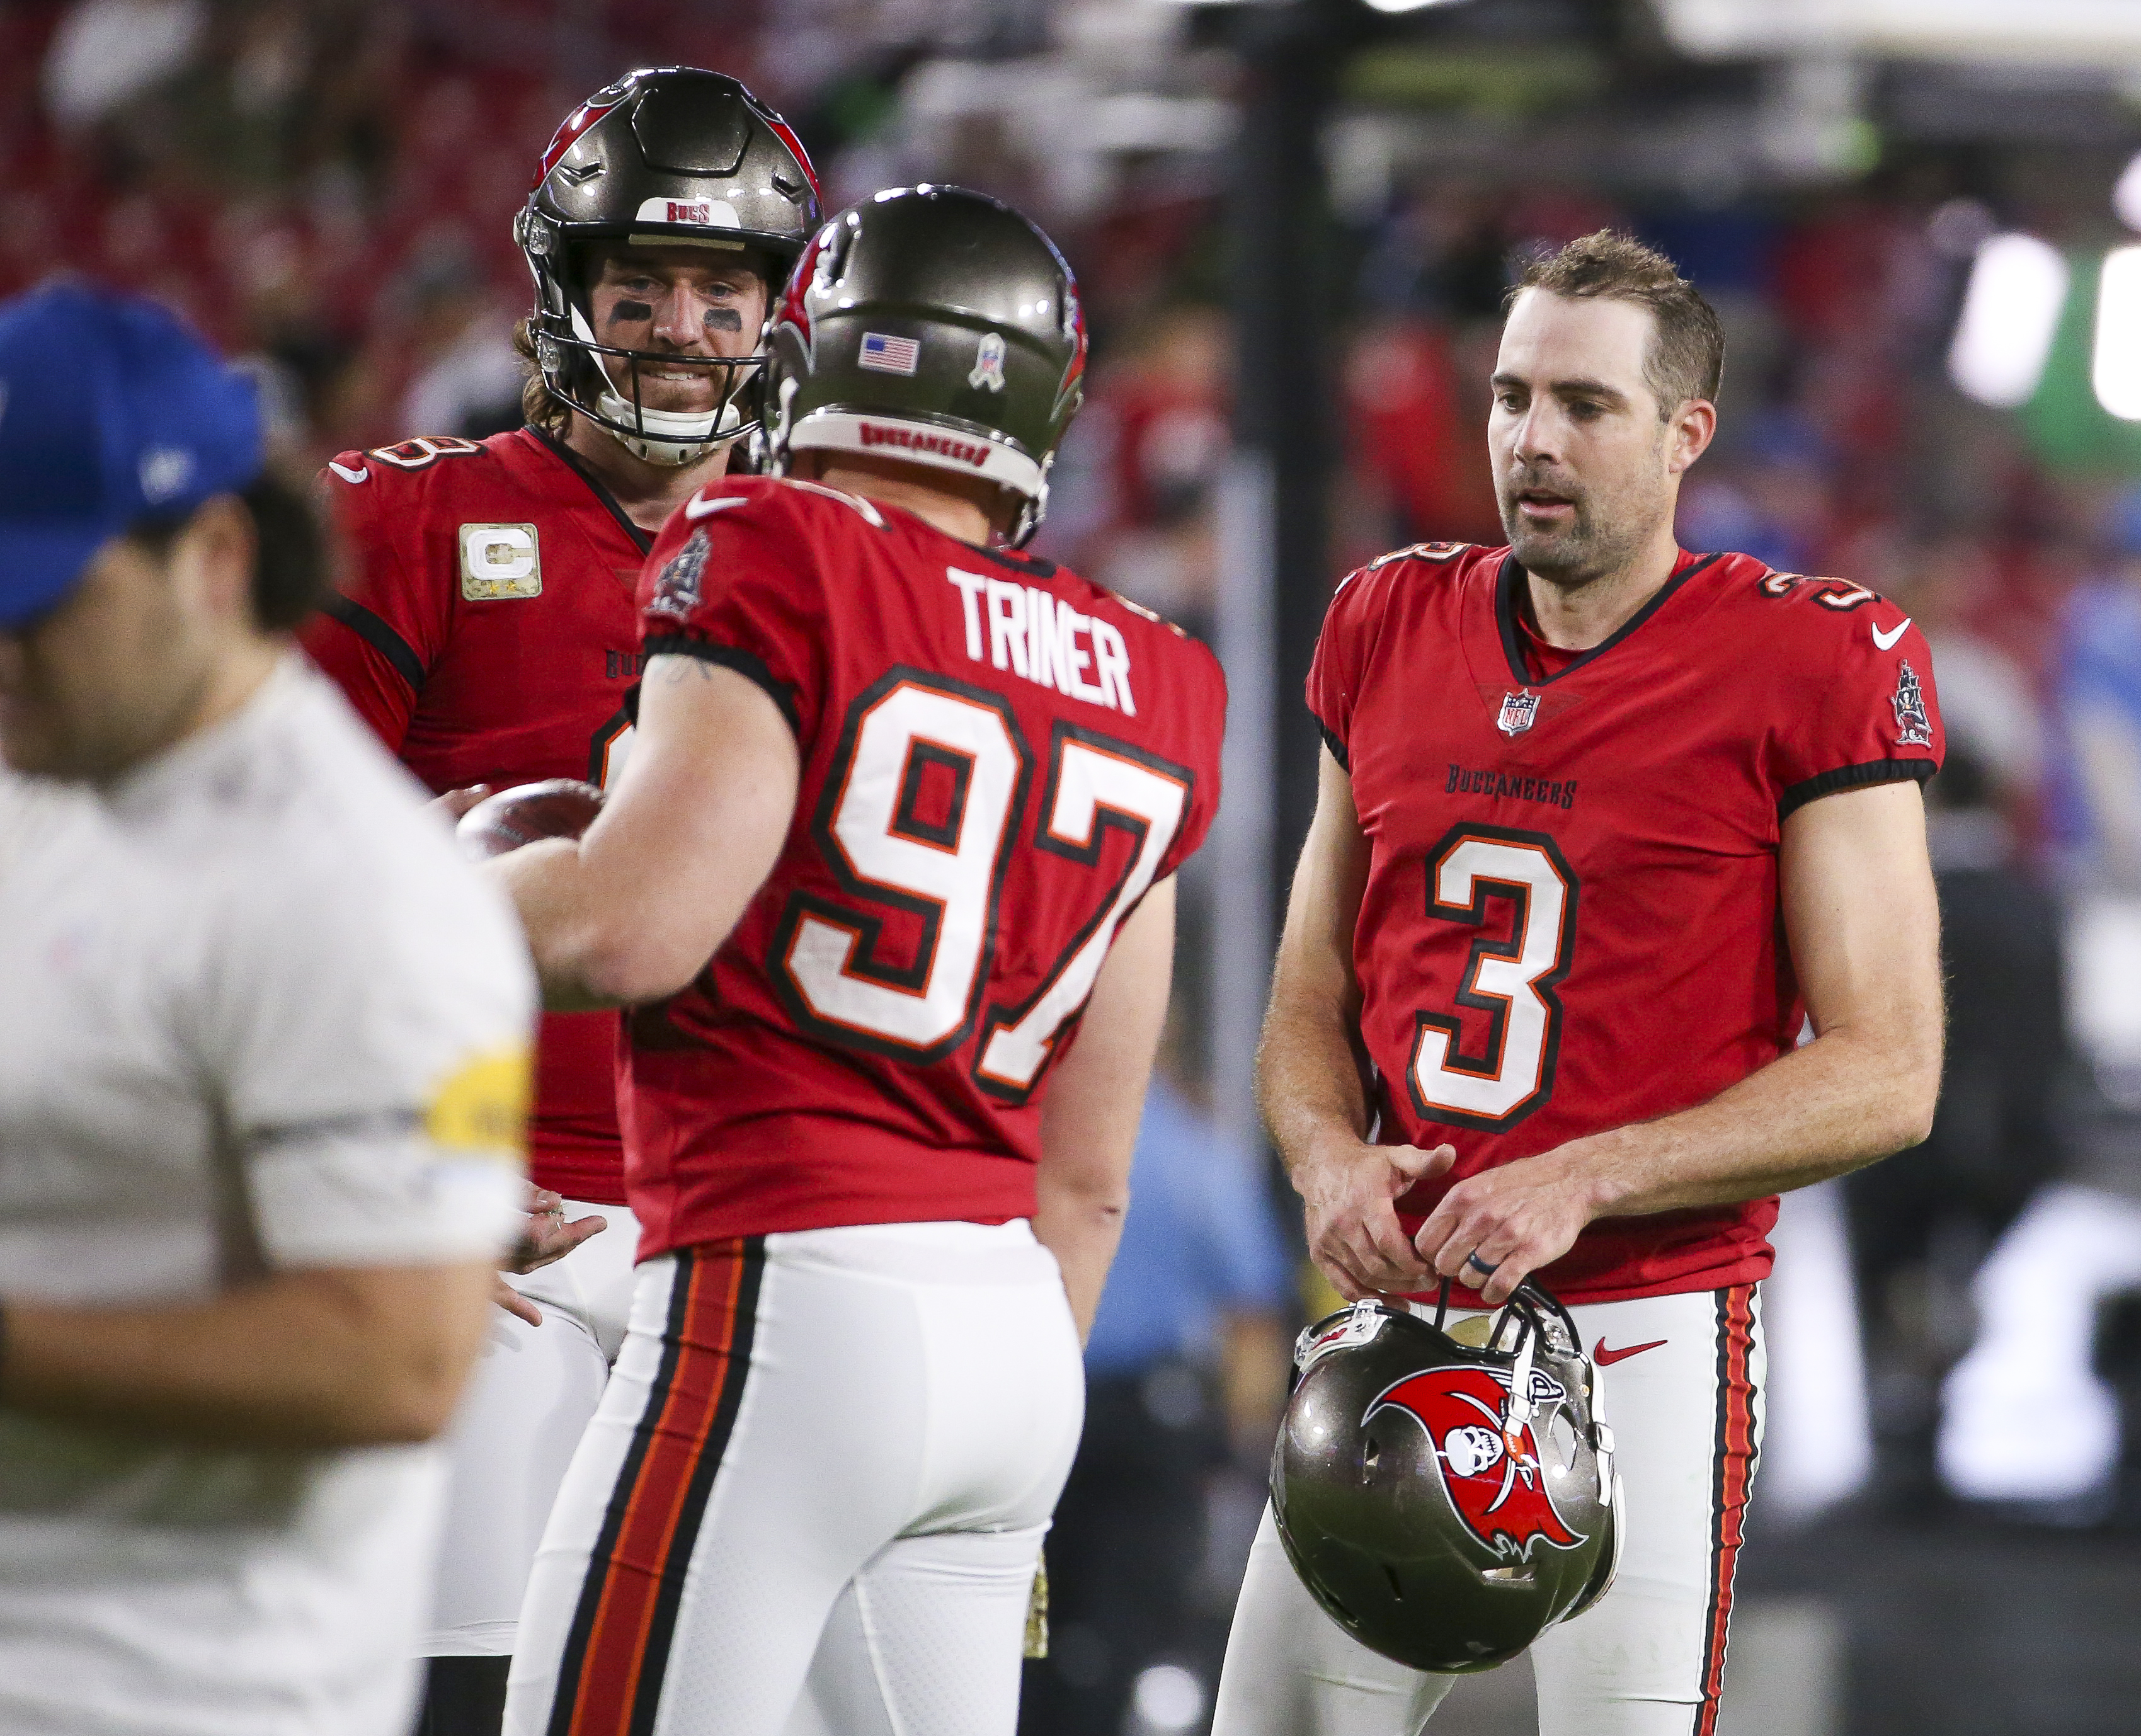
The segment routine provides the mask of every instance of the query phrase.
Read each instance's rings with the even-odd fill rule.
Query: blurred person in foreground
[[[1049,1657],[1028,1666],[1019,1727],[1026,1736],[1119,1736],[1139,1673],[1155,1661],[1185,1661],[1195,1586],[1204,1555],[1206,1481],[1228,1452],[1260,1482],[1285,1389],[1287,1355],[1283,1311],[1290,1307],[1287,1260],[1257,1153],[1229,1138],[1174,1075],[1174,1045],[1164,1042],[1139,1124],[1130,1176],[1130,1207],[1085,1353],[1087,1408],[1080,1444],[1048,1536]]]
[[[744,420],[736,406],[772,298],[818,217],[815,180],[792,133],[732,78],[675,67],[635,73],[594,95],[565,119],[545,151],[516,229],[536,284],[521,427],[478,441],[431,431],[387,448],[341,455],[322,475],[353,558],[351,582],[307,632],[307,646],[391,750],[435,792],[500,787],[562,776],[608,785],[632,747],[627,700],[642,663],[632,593],[641,561],[672,509],[725,471]],[[431,1662],[421,1736],[496,1736],[522,1596],[557,1488],[623,1338],[639,1228],[626,1205],[615,1090],[616,1015],[584,1012],[548,1016],[541,1025],[531,1157],[534,1183],[563,1201],[558,1215],[582,1244],[519,1286],[514,1318],[498,1318],[451,1438],[455,1473],[436,1606],[421,1650]]]
[[[1852,1170],[1926,1137],[1941,1075],[1942,1023],[1937,907],[1919,787],[1942,750],[1927,649],[1901,612],[1849,583],[1778,574],[1748,555],[1683,552],[1672,534],[1677,491],[1714,435],[1724,336],[1713,310],[1662,255],[1603,231],[1533,263],[1510,296],[1487,437],[1509,547],[1417,544],[1353,574],[1333,597],[1307,686],[1325,740],[1318,808],[1294,883],[1260,1056],[1261,1104],[1306,1209],[1309,1252],[1344,1296],[1400,1296],[1428,1310],[1445,1279],[1455,1308],[1494,1310],[1533,1272],[1566,1303],[1606,1384],[1627,1503],[1618,1578],[1593,1608],[1531,1646],[1543,1736],[1708,1736],[1715,1723],[1736,1559],[1760,1437],[1764,1381],[1758,1281],[1768,1273],[1777,1193]],[[1268,1512],[1246,1573],[1215,1718],[1217,1736],[1414,1730],[1432,1714],[1454,1679],[1409,1670],[1366,1650],[1322,1612],[1291,1569]],[[1551,1534],[1474,1532],[1452,1542],[1515,1571]]]
[[[1217,804],[1224,678],[1203,646],[1074,573],[1017,553],[1046,509],[1047,465],[1081,398],[1086,345],[1076,286],[1054,245],[1018,213],[978,194],[938,186],[882,192],[821,228],[790,279],[768,336],[767,475],[706,484],[664,528],[639,589],[648,657],[632,759],[583,838],[537,842],[494,861],[522,912],[550,1005],[630,1005],[623,1063],[628,1189],[643,1235],[628,1338],[560,1493],[531,1581],[505,1715],[513,1736],[672,1729],[772,1736],[790,1728],[1006,1736],[1015,1728],[1020,1645],[1042,1535],[1076,1447],[1082,1388],[1079,1355],[1120,1231],[1130,1156],[1171,981],[1175,870],[1200,844]]]
[[[519,1193],[534,985],[508,909],[460,861],[417,792],[290,646],[289,630],[317,603],[324,560],[308,504],[264,474],[253,390],[154,304],[62,286],[0,308],[0,753],[17,776],[0,776],[0,1725],[12,1736],[123,1732],[128,1736],[402,1736],[414,1697],[413,1640],[431,1574],[446,1468],[426,1442],[445,1426],[482,1335],[492,1263],[509,1237]]]

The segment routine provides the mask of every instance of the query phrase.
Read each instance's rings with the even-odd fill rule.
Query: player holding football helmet
[[[1620,1578],[1587,1613],[1548,1627],[1531,1647],[1543,1736],[1712,1736],[1746,1498],[1759,1449],[1764,1379],[1757,1283],[1769,1271],[1777,1193],[1857,1168],[1924,1137],[1939,1085],[1942,1028],[1936,905],[1918,787],[1941,760],[1938,709],[1923,639],[1883,598],[1847,582],[1774,573],[1745,554],[1682,551],[1673,536],[1679,484],[1714,433],[1724,341],[1715,313],[1667,260],[1628,239],[1600,233],[1533,265],[1513,297],[1495,371],[1488,435],[1509,547],[1425,543],[1372,562],[1337,589],[1320,637],[1307,696],[1324,739],[1317,811],[1295,878],[1259,1063],[1262,1107],[1306,1207],[1308,1250],[1340,1293],[1428,1309],[1439,1279],[1470,1310],[1504,1308],[1535,1271],[1567,1303],[1577,1342],[1615,1383],[1616,1460],[1627,1489]],[[1446,1650],[1378,1655],[1322,1614],[1268,1521],[1251,1553],[1215,1711],[1215,1736],[1416,1730],[1449,1689]],[[1384,1419],[1442,1482],[1420,1491],[1463,1515],[1493,1443],[1440,1402]],[[1586,1526],[1537,1509],[1513,1543],[1564,1559]]]
[[[1601,1371],[1584,1353],[1576,1322],[1539,1285],[1526,1282],[1500,1315],[1449,1320],[1446,1286],[1432,1320],[1368,1299],[1304,1329],[1295,1350],[1297,1380],[1281,1425],[1269,1476],[1273,1521],[1288,1561],[1324,1611],[1362,1645],[1411,1668],[1452,1675],[1494,1668],[1525,1650],[1548,1628],[1583,1614],[1608,1590],[1617,1563],[1621,1502]]]
[[[535,308],[521,336],[529,363],[526,427],[479,442],[436,430],[392,446],[338,456],[323,477],[354,558],[354,581],[307,633],[308,647],[405,764],[436,792],[563,777],[607,783],[630,750],[626,701],[641,655],[631,589],[653,534],[678,501],[724,471],[748,420],[742,411],[768,305],[819,217],[815,177],[795,135],[734,78],[687,67],[632,72],[576,108],[549,141],[514,228],[535,283]],[[544,1020],[530,1164],[535,1184],[568,1203],[548,1226],[554,1247],[609,1229],[519,1285],[519,1321],[502,1319],[456,1424],[455,1488],[428,1655],[434,1659],[425,1736],[471,1736],[496,1729],[522,1590],[555,1488],[622,1339],[637,1228],[624,1206],[614,1087],[615,1017],[600,1013]]]
[[[1049,459],[1080,398],[1086,343],[1074,281],[1054,246],[1016,212],[955,188],[880,193],[822,229],[783,296],[764,376],[771,475],[702,488],[666,527],[640,584],[647,662],[635,756],[584,838],[539,842],[490,864],[513,888],[553,1004],[628,1004],[628,1183],[645,1232],[630,1337],[563,1489],[531,1585],[506,1720],[517,1736],[692,1726],[755,1736],[808,1729],[1009,1736],[1016,1719],[1021,1631],[1040,1544],[1080,1433],[1080,1344],[1115,1244],[1135,1126],[1169,991],[1174,871],[1199,843],[1216,805],[1224,687],[1215,659],[1174,628],[1070,573],[1005,546],[1039,519]]]

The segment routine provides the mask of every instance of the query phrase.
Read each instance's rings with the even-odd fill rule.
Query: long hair
[[[521,396],[521,409],[524,421],[560,440],[567,437],[573,413],[569,406],[551,393],[545,386],[538,358],[532,315],[516,322],[512,337],[513,348],[521,361],[524,376]]]

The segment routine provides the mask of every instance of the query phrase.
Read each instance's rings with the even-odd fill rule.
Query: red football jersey
[[[564,447],[529,427],[481,441],[433,436],[337,458],[323,474],[352,562],[346,589],[304,632],[306,647],[398,757],[435,793],[482,782],[500,788],[558,776],[604,783],[629,750],[624,698],[637,674],[638,627],[632,595],[649,539]],[[624,1203],[615,1097],[615,1014],[546,1015],[540,1032],[529,1167],[535,1182],[577,1200]]]
[[[954,540],[911,514],[807,483],[751,478],[712,484],[671,519],[643,572],[644,652],[698,656],[744,672],[774,697],[795,731],[803,759],[795,821],[776,867],[731,936],[689,990],[628,1017],[622,1060],[629,1194],[644,1228],[641,1257],[721,1237],[874,1222],[1009,1219],[1033,1212],[1042,1098],[1051,1060],[1068,1045],[1116,927],[1155,879],[1172,873],[1200,843],[1217,804],[1226,691],[1216,659],[1176,628],[1062,568]]]
[[[1747,555],[1684,556],[1661,593],[1608,641],[1549,671],[1530,660],[1521,570],[1507,550],[1445,543],[1400,551],[1351,576],[1331,602],[1307,687],[1331,752],[1347,768],[1371,857],[1354,947],[1363,1039],[1378,1074],[1381,1140],[1458,1150],[1454,1170],[1400,1202],[1400,1220],[1414,1229],[1451,1182],[1574,1138],[1695,1106],[1793,1049],[1804,1018],[1779,908],[1780,824],[1795,808],[1834,790],[1932,775],[1942,747],[1927,644],[1892,604],[1845,582],[1777,574]],[[1769,1271],[1772,1198],[1729,1207],[1598,1221],[1541,1277],[1565,1301],[1594,1302],[1751,1282]]]

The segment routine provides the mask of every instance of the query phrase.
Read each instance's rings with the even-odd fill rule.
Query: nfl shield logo
[[[1539,696],[1524,690],[1504,695],[1497,720],[1498,728],[1507,735],[1513,736],[1528,730],[1536,720]]]

